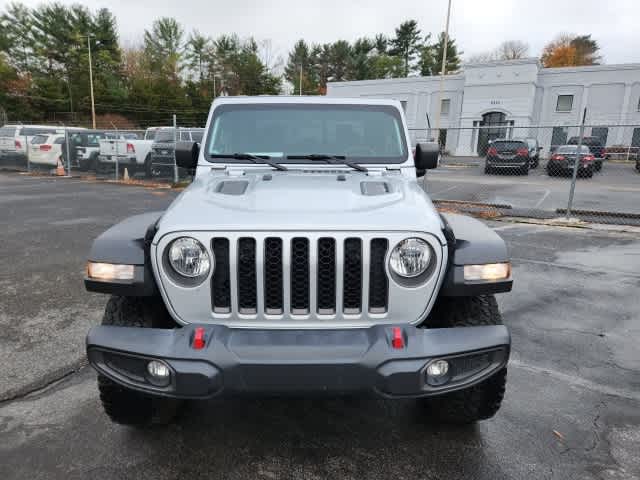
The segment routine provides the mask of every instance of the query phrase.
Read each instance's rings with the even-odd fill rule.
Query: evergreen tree
[[[420,31],[416,20],[410,20],[402,23],[395,31],[395,37],[390,40],[391,48],[390,54],[401,57],[404,63],[404,76],[407,77],[411,72],[415,70],[413,63],[415,56],[420,50]]]

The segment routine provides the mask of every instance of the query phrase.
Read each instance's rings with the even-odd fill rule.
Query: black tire
[[[592,178],[594,174],[594,171],[592,167],[589,167],[584,174],[584,177],[588,178]],[[596,170],[598,170],[597,167]]]
[[[152,155],[148,154],[145,159],[144,166],[145,178],[149,179],[152,178],[153,174],[152,167],[151,156]]]
[[[492,172],[492,168],[488,165],[485,164],[484,171],[485,174],[491,174]]]
[[[600,172],[602,168],[602,160],[600,160],[595,162],[595,171]]]
[[[137,426],[162,425],[170,423],[176,416],[182,404],[180,400],[147,395],[121,386],[102,375],[98,374],[98,388],[103,409],[113,422],[124,425]],[[122,297],[112,296],[108,301],[102,321],[102,325],[109,325],[148,328],[152,327],[165,328],[170,327],[173,322],[163,305],[162,300],[156,297],[144,298]]]
[[[521,167],[520,168],[518,173],[521,175],[528,175],[530,167],[529,162],[528,162]]]
[[[498,412],[505,393],[507,368],[504,367],[478,385],[462,390],[433,397],[421,399],[430,416],[430,420],[442,423],[467,424],[491,418]],[[425,322],[426,328],[445,328],[490,325],[502,325],[502,320],[497,303],[493,295],[482,295],[473,297],[442,297],[438,299],[431,313]]]

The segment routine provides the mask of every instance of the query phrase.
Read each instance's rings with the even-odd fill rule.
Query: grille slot
[[[294,314],[305,314],[309,313],[310,305],[310,283],[309,279],[310,275],[309,260],[309,239],[297,237],[292,239],[291,246],[291,312]]]
[[[357,238],[347,238],[344,243],[344,258],[343,281],[343,311],[347,314],[357,314],[361,312],[362,298],[362,241]]]
[[[211,281],[213,311],[217,313],[231,313],[230,272],[229,240],[225,238],[214,238],[212,241],[212,248],[215,258],[215,269]]]
[[[388,247],[388,243],[387,239],[378,238],[371,240],[370,266],[369,277],[369,312],[374,313],[383,313],[387,311],[388,301],[388,281],[385,270],[385,258]]]
[[[336,267],[335,240],[332,238],[321,238],[318,240],[317,271],[317,310],[319,314],[331,314],[335,313],[336,305]]]
[[[265,312],[269,314],[281,314],[283,311],[283,270],[282,266],[283,254],[283,248],[282,239],[270,237],[266,239],[264,245],[264,290]]]
[[[257,313],[256,276],[256,241],[252,238],[240,238],[238,242],[237,269],[238,275],[238,304],[239,312],[243,314],[253,314]]]

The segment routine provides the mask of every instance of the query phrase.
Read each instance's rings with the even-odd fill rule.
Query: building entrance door
[[[499,112],[488,112],[482,116],[482,121],[476,122],[476,125],[483,128],[479,128],[477,150],[478,154],[482,156],[486,155],[490,142],[498,138],[507,138],[509,129],[507,128],[513,125],[513,121],[506,121],[506,114]]]

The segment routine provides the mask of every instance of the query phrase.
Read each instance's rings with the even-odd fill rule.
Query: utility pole
[[[302,96],[302,92],[303,76],[303,66],[301,62],[300,67],[299,86],[299,95]]]
[[[435,129],[438,135],[437,140],[438,144],[440,140],[440,127],[442,104],[442,99],[444,84],[444,79],[446,72],[446,67],[448,44],[448,35],[450,20],[451,6],[452,0],[448,0],[448,5],[445,30],[444,35],[444,44],[441,69],[438,99],[436,122]]]
[[[93,83],[92,66],[91,47],[90,40],[93,34],[89,33],[87,36],[88,55],[89,63],[90,90],[91,101],[92,121],[92,127],[95,131],[96,127],[95,108],[94,96]]]

